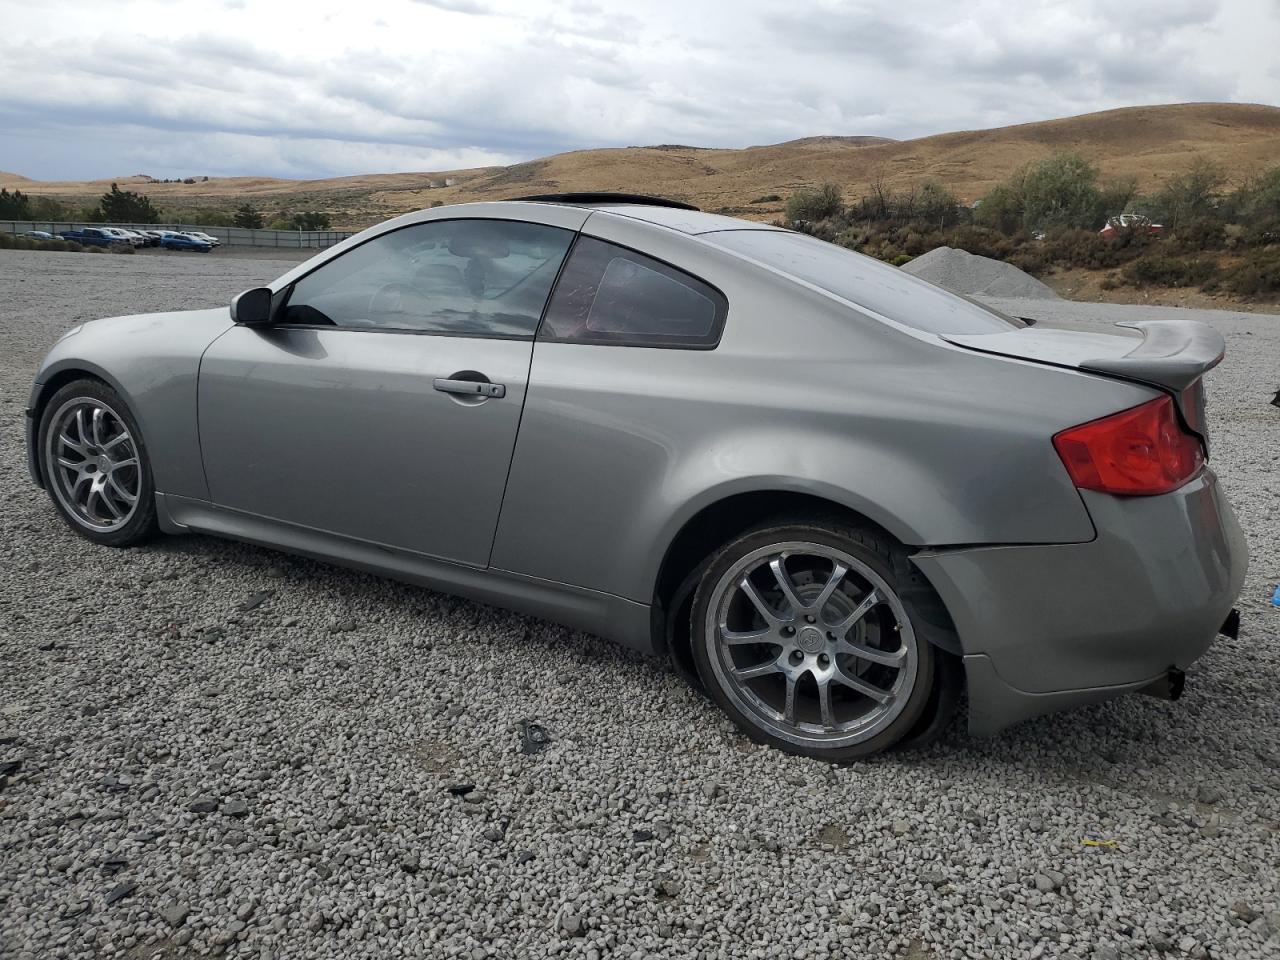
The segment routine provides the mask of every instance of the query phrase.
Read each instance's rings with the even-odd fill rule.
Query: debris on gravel
[[[1034,277],[1009,263],[973,254],[960,249],[943,246],[934,249],[904,264],[901,269],[953,292],[968,295],[1056,300],[1058,296],[1052,289]]]
[[[1213,323],[1228,339],[1228,358],[1207,379],[1212,459],[1252,545],[1238,641],[1221,638],[1189,672],[1186,693],[1176,704],[1137,696],[1026,723],[991,739],[971,739],[958,721],[933,747],[830,768],[753,744],[665,666],[560,627],[425,590],[236,543],[191,536],[117,552],[74,537],[26,475],[22,421],[32,374],[44,350],[67,327],[94,316],[214,305],[293,266],[214,254],[196,260],[0,251],[0,490],[0,761],[11,777],[0,796],[0,952],[6,959],[133,960],[204,956],[302,958],[789,958],[793,957],[1016,958],[1216,958],[1259,960],[1280,954],[1280,743],[1275,691],[1280,685],[1280,611],[1269,600],[1280,573],[1280,411],[1269,405],[1280,363],[1280,318],[1265,315],[1133,309],[1057,301],[1017,301],[1012,311],[1058,319],[1180,315]],[[526,717],[556,734],[539,754],[523,754],[514,732]],[[277,592],[249,612],[235,607],[271,588]],[[137,886],[109,906],[104,898],[121,883]]]

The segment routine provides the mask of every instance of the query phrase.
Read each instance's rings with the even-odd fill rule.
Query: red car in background
[[[1110,218],[1100,232],[1101,236],[1112,237],[1124,230],[1135,231],[1145,230],[1149,235],[1159,235],[1163,228],[1161,224],[1152,223],[1148,217],[1137,214],[1123,214]]]

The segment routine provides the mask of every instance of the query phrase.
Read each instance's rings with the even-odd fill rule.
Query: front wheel
[[[45,484],[58,512],[74,531],[97,544],[128,547],[149,538],[158,531],[154,486],[146,447],[131,412],[117,393],[101,381],[85,379],[62,386],[45,405],[39,428],[39,452]]]
[[[934,648],[916,632],[907,596],[919,586],[901,547],[877,532],[831,523],[787,523],[756,529],[731,542],[710,560],[695,596],[693,616],[693,654],[700,676],[713,699],[752,739],[794,753],[830,761],[849,760],[886,750],[912,732],[928,706],[937,675]]]

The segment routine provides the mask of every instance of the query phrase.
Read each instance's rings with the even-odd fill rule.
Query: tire
[[[937,668],[940,654],[925,637],[922,620],[912,601],[927,583],[909,562],[905,548],[882,533],[833,521],[772,521],[739,535],[710,558],[695,594],[691,626],[693,661],[708,694],[752,740],[787,752],[832,762],[850,761],[887,750],[909,736],[932,730],[927,713],[930,706],[955,702],[935,685],[955,682],[951,671]]]
[[[141,543],[158,533],[154,485],[148,453],[135,418],[118,393],[100,381],[86,378],[62,386],[44,406],[38,430],[38,452],[44,484],[60,516],[75,533],[103,546],[126,547]]]

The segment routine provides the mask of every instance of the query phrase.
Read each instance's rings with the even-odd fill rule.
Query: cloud
[[[493,12],[488,6],[474,0],[413,0],[425,6],[433,7],[443,11],[472,15],[488,15]]]
[[[0,0],[0,122],[0,168],[40,177],[77,178],[146,170],[160,177],[205,171],[309,176],[528,158],[567,149],[667,142],[733,146],[818,134],[872,134],[901,137],[1047,118],[1135,103],[1273,98],[1280,12],[1273,0],[1026,0],[1014,9],[1003,0],[902,0],[898,3],[830,2],[794,5],[783,15],[771,0],[649,0],[644,6],[612,0],[378,0],[355,6],[340,0],[310,0],[306,7],[255,0],[226,2],[198,21],[172,0],[126,0],[88,6],[68,0]]]

